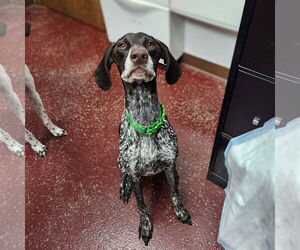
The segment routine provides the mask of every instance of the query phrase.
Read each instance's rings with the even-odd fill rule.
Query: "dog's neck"
[[[160,105],[159,98],[158,100],[157,92],[156,79],[154,78],[151,82],[133,83],[123,82],[125,90],[125,106],[131,115],[134,120],[144,126],[147,126],[156,121],[159,116],[161,110]]]

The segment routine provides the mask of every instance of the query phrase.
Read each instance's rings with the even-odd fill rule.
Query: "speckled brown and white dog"
[[[165,174],[171,190],[171,197],[175,213],[178,219],[183,223],[192,224],[190,216],[181,201],[178,189],[178,176],[175,165],[178,152],[176,135],[165,115],[162,126],[154,134],[146,134],[139,131],[132,126],[128,117],[129,113],[134,121],[145,127],[154,123],[160,115],[162,108],[157,94],[156,75],[156,71],[161,57],[166,65],[166,80],[168,84],[174,84],[179,78],[181,74],[180,67],[169,51],[166,45],[160,41],[144,33],[128,33],[106,49],[105,55],[95,71],[95,79],[100,88],[107,91],[111,86],[110,68],[113,63],[117,65],[125,90],[125,110],[121,118],[120,131],[120,152],[118,160],[118,164],[121,171],[122,180],[120,187],[120,198],[127,204],[133,189],[136,196],[140,216],[139,235],[147,245],[152,236],[153,227],[148,210],[144,203],[141,184],[141,177],[155,175],[163,171]]]

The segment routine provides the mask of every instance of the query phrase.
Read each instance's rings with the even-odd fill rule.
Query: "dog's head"
[[[129,83],[151,82],[155,77],[159,61],[162,57],[166,66],[166,79],[167,83],[172,84],[178,80],[181,74],[181,71],[179,65],[170,52],[167,46],[160,41],[144,33],[128,33],[118,40],[118,41],[107,48],[103,57],[94,74],[95,75],[95,79],[100,88],[107,91],[111,86],[110,68],[113,63],[116,64],[121,76],[122,80]]]

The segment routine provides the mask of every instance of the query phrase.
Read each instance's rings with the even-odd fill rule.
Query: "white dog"
[[[25,86],[26,94],[29,98],[35,110],[39,116],[42,120],[44,124],[54,136],[58,137],[67,135],[66,131],[60,128],[53,123],[48,116],[45,110],[40,96],[36,90],[34,80],[27,66],[25,64]],[[25,127],[25,114],[24,109],[17,94],[13,90],[10,78],[2,65],[0,65],[0,95],[3,95],[10,107],[16,114],[21,121]],[[24,146],[12,138],[7,132],[0,128],[0,142],[5,143],[10,150],[19,156],[24,156]],[[45,156],[47,151],[45,146],[35,138],[33,134],[25,128],[25,141],[29,143],[38,156]]]

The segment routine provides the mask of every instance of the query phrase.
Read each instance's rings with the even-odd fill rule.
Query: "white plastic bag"
[[[273,118],[262,127],[238,137],[232,138],[225,152],[225,163],[229,177],[228,185],[225,191],[226,195],[218,237],[218,242],[227,250],[268,250],[274,249],[274,216],[275,212],[274,199],[274,167],[275,129]]]
[[[276,131],[276,135],[275,166],[275,174],[276,178],[275,195],[275,250],[300,250],[300,118],[299,118],[287,124],[287,126]]]
[[[275,130],[275,119],[269,121],[262,127],[231,140],[225,152],[225,164],[227,168],[229,177],[228,185],[225,191],[226,195],[219,232],[218,241],[227,250],[296,250],[300,249],[300,118],[288,123],[286,127]]]

